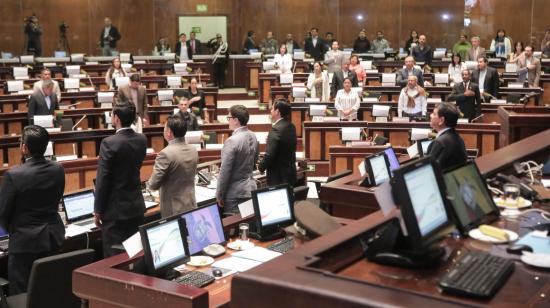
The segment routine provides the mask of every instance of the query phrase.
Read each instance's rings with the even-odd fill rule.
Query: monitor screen
[[[220,244],[225,242],[225,238],[222,221],[220,215],[219,208],[217,203],[213,203],[213,204],[199,208],[183,214],[182,216],[185,220],[188,234],[189,251],[191,255],[198,253],[207,246],[211,244]]]
[[[184,244],[184,239],[182,236],[178,219],[172,219],[163,223],[157,224],[147,228],[144,230],[147,240],[147,248],[148,248],[154,269],[157,270],[168,265],[175,263],[179,260],[184,260],[188,257]]]
[[[263,191],[256,194],[262,226],[268,226],[287,221],[292,220],[292,216],[290,200],[287,187],[286,186],[276,189]]]
[[[439,187],[432,164],[425,164],[420,167],[410,171],[404,174],[404,179],[406,187],[408,191],[419,229],[422,236],[425,236],[431,232],[444,225],[449,221],[441,193],[438,188]]]
[[[469,164],[459,167],[444,174],[444,178],[447,190],[447,194],[450,198],[451,204],[462,230],[470,229],[478,226],[489,214],[496,218],[499,212],[488,190],[485,182],[474,162]]]
[[[391,172],[392,172],[400,167],[400,163],[397,157],[393,148],[391,146],[384,151],[386,154],[388,158],[390,164],[390,168]]]
[[[8,236],[8,233],[4,228],[0,227],[0,238],[2,238]]]
[[[67,220],[68,222],[72,222],[81,218],[85,218],[93,216],[94,207],[94,203],[95,199],[93,190],[85,190],[87,191],[67,195],[63,197],[63,204],[65,209]]]
[[[389,180],[390,176],[389,172],[386,158],[384,152],[380,155],[375,155],[367,158],[368,162],[369,174],[371,177],[371,181],[372,185],[376,186],[381,184]]]

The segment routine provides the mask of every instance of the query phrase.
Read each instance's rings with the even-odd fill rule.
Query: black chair
[[[2,292],[2,302],[7,302],[7,307],[26,307],[30,308],[39,307],[62,307],[67,308],[74,307],[76,308],[81,307],[81,300],[72,293],[72,274],[73,270],[93,262],[95,253],[94,249],[85,249],[61,254],[39,259],[34,262],[30,274],[27,293],[22,293],[17,295],[6,297]]]
[[[307,186],[298,186],[293,188],[294,197],[294,201],[297,202],[297,201],[306,200],[308,195],[309,187]]]

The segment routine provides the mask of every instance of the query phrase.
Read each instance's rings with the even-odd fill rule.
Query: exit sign
[[[208,10],[207,4],[197,4],[196,7],[196,11],[199,12],[207,12]]]
[[[197,34],[201,33],[201,27],[200,27],[196,26],[198,27],[194,27],[190,28],[193,30],[191,31]]]

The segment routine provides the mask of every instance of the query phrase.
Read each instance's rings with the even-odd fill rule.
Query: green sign
[[[208,11],[208,7],[207,4],[197,4],[196,7],[196,11],[199,12],[206,12]]]
[[[192,26],[191,31],[197,34],[201,33],[201,27],[193,27]]]

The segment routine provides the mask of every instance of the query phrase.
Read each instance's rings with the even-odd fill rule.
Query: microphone
[[[519,102],[523,104],[526,104],[529,100],[529,99],[537,96],[539,94],[535,92],[531,92],[525,95],[521,98],[520,98]]]
[[[87,117],[86,113],[85,115],[83,115],[81,119],[78,121],[77,122],[72,128],[73,129],[70,129],[74,131],[77,126]]]
[[[89,75],[87,76],[90,83],[90,86],[95,88],[94,84],[93,84],[92,80]]]
[[[471,120],[471,123],[473,123],[478,120],[482,118],[483,116],[484,118],[484,114],[480,114],[480,115],[476,117]]]

